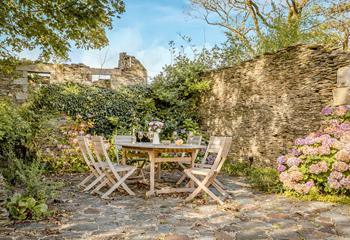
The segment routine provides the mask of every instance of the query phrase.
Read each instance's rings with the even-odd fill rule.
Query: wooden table
[[[121,143],[117,145],[123,146],[122,147],[123,156],[122,160],[122,164],[126,164],[126,151],[138,151],[147,152],[149,156],[150,166],[150,190],[145,194],[148,196],[161,193],[184,192],[190,192],[194,190],[193,186],[188,187],[184,188],[168,188],[157,190],[155,190],[155,166],[158,162],[158,176],[160,176],[160,164],[167,162],[181,162],[188,163],[192,167],[193,165],[199,150],[207,147],[200,145],[196,145],[182,144],[184,145],[166,144],[138,143],[130,144],[132,143]],[[187,153],[191,156],[187,156],[163,157],[161,155],[162,153]]]

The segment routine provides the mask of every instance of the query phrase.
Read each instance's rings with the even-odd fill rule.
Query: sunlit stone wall
[[[203,97],[201,105],[202,127],[209,135],[229,135],[234,137],[230,154],[233,160],[249,161],[255,164],[273,166],[277,157],[284,152],[292,144],[294,139],[318,129],[321,119],[319,112],[324,106],[332,103],[332,90],[337,86],[337,70],[342,67],[350,65],[350,54],[337,49],[330,49],[317,45],[298,45],[281,50],[274,54],[267,54],[229,68],[221,69],[207,73],[204,77],[212,80],[212,89]]]

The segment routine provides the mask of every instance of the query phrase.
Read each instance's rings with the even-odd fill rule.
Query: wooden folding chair
[[[216,157],[213,163],[210,168],[203,166],[196,166],[190,169],[185,169],[184,172],[198,187],[187,197],[185,201],[190,201],[195,197],[202,191],[206,192],[207,194],[220,204],[222,205],[223,201],[210,190],[209,187],[212,186],[216,188],[220,194],[222,194],[225,198],[229,194],[223,189],[222,184],[218,182],[216,178],[220,171],[227,157],[232,141],[232,137],[212,137],[212,143],[208,146],[207,153],[217,153]]]
[[[186,144],[195,145],[200,145],[202,140],[202,136],[201,135],[199,136],[188,136],[186,143]],[[180,170],[181,176],[177,182],[176,185],[178,185],[182,183],[185,179],[186,178],[186,174],[184,174],[182,170],[181,172]],[[182,169],[185,169],[189,167],[189,165],[188,167],[189,162],[178,162],[178,163]],[[185,156],[185,153],[183,153],[182,156]]]
[[[114,164],[111,161],[106,150],[104,143],[103,138],[99,136],[93,136],[92,139],[93,146],[96,158],[100,161],[104,159],[107,164],[104,164],[102,168],[104,173],[105,173],[107,178],[99,185],[95,188],[94,192],[97,192],[107,184],[113,179],[113,184],[106,192],[102,194],[102,198],[108,198],[109,195],[119,187],[122,187],[127,193],[131,195],[135,195],[135,193],[126,185],[125,181],[128,177],[132,175],[136,169],[134,166]],[[120,173],[123,175],[121,177]]]
[[[78,136],[77,138],[79,147],[82,153],[84,161],[85,161],[89,168],[91,173],[83,181],[78,184],[78,187],[82,187],[85,189],[82,191],[88,191],[94,187],[97,183],[102,182],[103,182],[105,177],[106,177],[105,173],[102,170],[102,166],[97,162],[95,160],[89,147],[89,143],[87,138],[83,136]]]
[[[147,153],[141,153],[137,152],[137,153],[134,152],[130,154],[126,154],[124,157],[128,158],[131,162],[135,163],[136,161],[137,165],[137,169],[140,177],[145,181],[146,181],[144,174],[143,168],[147,160],[146,158],[148,157]],[[117,159],[117,164],[120,164],[120,152],[122,148],[119,144],[126,143],[132,143],[136,141],[136,137],[131,135],[116,135],[114,138],[115,148],[115,152]]]

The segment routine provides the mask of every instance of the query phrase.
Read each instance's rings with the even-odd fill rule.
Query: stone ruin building
[[[15,101],[20,102],[25,101],[28,96],[28,88],[35,86],[45,84],[70,82],[84,84],[90,86],[97,86],[112,89],[116,89],[121,86],[143,83],[147,84],[147,72],[145,68],[138,59],[123,52],[119,54],[118,68],[95,68],[89,67],[83,64],[61,64],[41,63],[29,65],[22,65],[17,68],[18,74],[15,78],[7,77],[0,77],[0,96],[8,96],[14,98]]]

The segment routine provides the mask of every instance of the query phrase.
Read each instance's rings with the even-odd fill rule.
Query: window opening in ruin
[[[29,71],[28,74],[28,81],[32,83],[46,84],[50,82],[51,74],[50,72],[33,72]]]
[[[104,74],[100,74],[98,75],[91,75],[92,78],[91,78],[94,83],[94,81],[105,80],[109,80],[111,79],[111,75]]]

